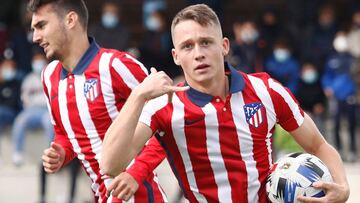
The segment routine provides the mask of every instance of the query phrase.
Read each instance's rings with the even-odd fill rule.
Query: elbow
[[[111,160],[102,159],[100,162],[100,168],[103,174],[113,177],[117,176],[119,174],[119,170],[111,161]]]

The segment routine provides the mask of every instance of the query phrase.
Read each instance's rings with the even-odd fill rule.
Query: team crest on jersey
[[[261,103],[250,103],[252,104],[247,104],[243,106],[247,123],[257,128],[258,127],[261,125],[264,120],[265,113],[265,109],[263,104]]]
[[[96,79],[89,79],[85,81],[84,86],[84,94],[87,99],[87,100],[91,101],[91,102],[95,100],[99,95],[100,90],[98,80]]]

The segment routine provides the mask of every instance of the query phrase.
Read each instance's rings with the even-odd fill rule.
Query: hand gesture
[[[150,71],[151,71],[151,74],[147,77],[145,79],[136,89],[141,92],[141,93],[147,101],[148,100],[158,97],[165,94],[169,94],[169,98],[171,103],[171,97],[172,93],[180,91],[185,91],[189,89],[189,87],[188,86],[184,87],[173,86],[173,82],[170,78],[166,73],[162,71],[158,72],[157,71],[156,69],[152,67]]]
[[[49,148],[45,149],[42,156],[43,164],[45,171],[49,173],[54,173],[58,171],[61,167],[63,164],[65,157],[65,151],[61,145],[54,142],[52,142]]]
[[[133,195],[137,190],[139,186],[137,182],[130,174],[126,172],[122,172],[122,173],[114,178],[111,183],[107,190],[107,196],[111,195],[121,200],[128,201]]]
[[[325,196],[320,198],[314,197],[309,197],[301,196],[297,197],[298,200],[305,203],[342,203],[347,201],[349,194],[345,187],[335,183],[329,182],[322,182],[320,181],[318,182],[313,183],[313,187],[317,188],[318,189],[322,189],[326,194]]]

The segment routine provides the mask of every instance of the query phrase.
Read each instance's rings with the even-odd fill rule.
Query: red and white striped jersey
[[[110,179],[106,180],[102,180],[99,165],[99,160],[101,156],[102,144],[106,131],[118,114],[124,103],[134,87],[140,83],[147,75],[147,71],[143,65],[135,59],[126,53],[108,49],[100,48],[93,39],[90,38],[91,45],[79,62],[72,73],[67,72],[59,61],[53,61],[45,68],[42,74],[42,79],[45,93],[47,97],[50,114],[55,130],[55,142],[61,144],[66,151],[65,164],[72,160],[75,156],[79,159],[92,182],[91,187],[94,193],[96,202],[122,202],[113,198],[107,198],[105,195],[107,186],[111,183]],[[153,169],[165,158],[165,154],[156,139],[146,146],[147,150],[133,161],[132,165],[127,169],[130,174],[135,175],[139,174],[138,177],[133,177],[138,181],[140,186],[138,190],[128,202],[165,202],[166,198],[157,182],[157,178],[153,173]],[[147,161],[151,158],[151,162]]]
[[[229,94],[224,102],[220,97],[208,95],[197,91],[192,88],[186,92],[178,92],[173,95],[172,102],[168,103],[168,95],[164,95],[148,102],[145,106],[139,120],[150,127],[154,132],[158,131],[160,143],[166,151],[168,160],[187,199],[191,202],[227,202],[267,202],[265,186],[266,179],[272,160],[271,138],[273,133],[275,124],[279,123],[285,129],[290,131],[299,127],[304,119],[304,113],[291,93],[280,84],[272,79],[265,73],[250,75],[238,72],[226,64],[230,87]]]

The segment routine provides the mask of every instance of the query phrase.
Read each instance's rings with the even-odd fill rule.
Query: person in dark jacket
[[[301,74],[299,82],[298,91],[296,96],[303,109],[311,116],[321,132],[325,135],[324,120],[324,114],[325,110],[326,98],[321,85],[320,75],[318,70],[314,63],[306,61],[302,65],[301,70]]]
[[[351,76],[351,66],[353,58],[348,52],[347,35],[343,32],[339,32],[336,36],[334,43],[334,47],[336,52],[330,56],[326,62],[325,67],[325,71],[322,79],[322,83],[326,96],[330,98],[334,98],[337,104],[334,120],[335,128],[335,144],[338,150],[344,154],[341,141],[340,132],[341,117],[346,115],[348,122],[348,129],[350,137],[350,152],[345,160],[354,161],[357,149],[356,146],[356,136],[355,138],[356,120],[355,118],[356,102],[355,96],[356,92],[356,86]]]

